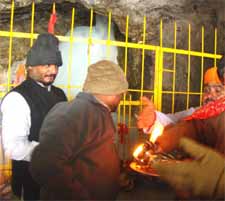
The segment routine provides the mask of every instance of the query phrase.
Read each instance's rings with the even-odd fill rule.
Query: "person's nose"
[[[49,65],[49,68],[48,69],[51,74],[57,74],[58,72],[58,66],[54,65]]]

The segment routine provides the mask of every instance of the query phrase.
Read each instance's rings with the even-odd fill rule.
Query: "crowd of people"
[[[116,129],[110,113],[116,111],[121,99],[128,89],[128,82],[120,66],[111,61],[102,60],[89,66],[88,71],[83,87],[83,91],[78,94],[75,99],[68,102],[64,92],[53,85],[55,79],[62,62],[61,54],[58,48],[58,39],[53,34],[45,33],[39,35],[37,39],[27,54],[26,65],[27,76],[26,80],[6,94],[1,103],[2,123],[2,134],[1,138],[4,154],[12,159],[12,176],[10,186],[6,175],[0,173],[0,198],[9,199],[11,185],[13,195],[19,199],[30,200],[115,200],[119,191],[120,162],[114,142]],[[176,163],[168,163],[158,162],[152,164],[162,179],[172,185],[178,194],[186,198],[224,199],[225,167],[224,153],[225,115],[225,57],[220,60],[218,67],[210,68],[204,75],[204,86],[203,105],[198,108],[194,108],[174,114],[164,114],[155,110],[154,105],[149,99],[143,96],[144,107],[137,120],[137,126],[148,134],[157,122],[165,127],[162,135],[157,138],[155,143],[158,148],[157,152],[168,152],[174,149],[181,148],[191,156],[192,160]],[[213,171],[213,176],[209,175]]]

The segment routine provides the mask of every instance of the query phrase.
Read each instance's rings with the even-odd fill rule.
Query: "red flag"
[[[118,133],[120,136],[120,143],[123,144],[125,143],[125,134],[126,136],[129,132],[129,129],[126,124],[122,123],[118,123]]]
[[[50,17],[48,25],[48,32],[54,34],[54,27],[57,20],[56,13],[57,12],[53,12]]]

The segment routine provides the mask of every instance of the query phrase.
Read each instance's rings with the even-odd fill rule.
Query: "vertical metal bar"
[[[121,121],[120,119],[121,113],[121,104],[119,104],[117,111],[117,120],[116,124],[117,122],[116,127],[117,141],[117,150],[120,151],[120,145],[121,147],[120,142],[120,137],[118,131],[118,125]]]
[[[124,98],[123,111],[123,121],[124,127],[126,124],[126,107],[125,102],[126,98],[126,94],[124,94]],[[128,136],[124,135],[123,138],[124,138],[123,151],[123,162],[125,160],[126,156],[126,140],[127,142],[126,137]],[[123,132],[122,135],[124,134]]]
[[[131,125],[131,115],[132,109],[132,105],[131,100],[132,102],[132,97],[130,93],[129,98],[129,105],[128,116],[129,114],[128,122],[128,126],[130,129]]]
[[[13,30],[14,14],[14,0],[12,0],[11,7],[11,11],[10,26],[10,34],[9,43],[9,47],[8,58],[9,56],[8,63],[7,79],[7,91],[9,91],[11,86],[11,70],[12,54],[12,44],[13,34]]]
[[[73,57],[72,55],[73,49],[73,45],[74,35],[73,37],[74,28],[75,8],[73,8],[72,11],[71,21],[70,36],[70,42],[69,55],[68,70],[68,76],[67,85],[68,99],[70,100],[72,98],[71,95],[71,88],[72,72],[72,61]]]
[[[127,47],[128,40],[129,28],[129,16],[127,16],[126,21],[126,29],[125,44],[125,56],[124,67],[124,71],[126,77],[127,74],[127,56],[128,52]],[[123,101],[124,105],[123,104],[124,112],[125,114],[125,104],[126,96],[124,93],[123,97]],[[125,115],[123,118],[123,122],[125,123]]]
[[[201,77],[200,90],[201,94],[200,92],[200,98],[199,103],[200,101],[200,107],[202,104],[202,100],[203,86],[203,78],[204,64],[204,57],[202,54],[201,59]],[[202,25],[201,34],[201,52],[204,53],[204,28]]]
[[[157,72],[156,78],[156,82],[154,86],[155,88],[157,85],[157,92],[156,90],[157,96],[157,102],[156,106],[157,110],[161,111],[162,107],[162,88],[163,72],[163,47],[162,49],[163,43],[163,23],[161,18],[160,23],[160,46],[156,55],[158,58],[156,71],[155,69],[156,74]],[[155,95],[155,91],[154,89],[154,93]],[[155,97],[154,100],[155,102]]]
[[[131,134],[130,129],[131,131],[131,119],[132,107],[132,103],[131,105],[132,98],[130,94],[129,95],[129,101],[128,116],[128,130],[129,128],[127,139],[127,153],[131,152],[130,151]],[[129,157],[129,154],[128,155]]]
[[[88,64],[89,66],[91,62],[90,59],[90,54],[92,42],[92,36],[93,22],[93,8],[91,9],[90,24],[89,34],[88,43]]]
[[[127,45],[128,41],[129,27],[129,17],[127,14],[126,21],[126,28],[125,43],[125,54],[124,67],[124,71],[126,77],[127,75],[127,63],[128,49]]]
[[[217,47],[217,28],[215,28],[215,32],[214,45],[214,55],[215,53],[214,62],[214,66],[217,66],[216,61]]]
[[[173,89],[172,100],[172,113],[174,113],[175,107],[175,95],[176,79],[176,53],[174,53],[173,62],[173,84],[172,91]],[[177,40],[176,42],[177,38],[177,25],[175,20],[174,27],[174,48],[176,51],[176,47],[177,45],[176,46]]]
[[[54,1],[53,3],[53,7],[52,12],[55,13],[56,11],[55,6],[56,8],[55,3]]]
[[[158,107],[158,90],[159,84],[158,86],[159,68],[159,58],[160,60],[159,56],[160,57],[159,51],[159,47],[157,47],[155,53],[155,65],[154,80],[154,104],[157,109]]]
[[[35,4],[33,0],[32,4],[32,8],[31,23],[31,33],[30,44],[30,48],[33,44],[33,40],[34,26],[34,18],[35,8]]]
[[[108,29],[107,44],[107,50],[106,54],[108,59],[110,58],[110,45],[109,45],[111,38],[110,40],[111,30],[111,13],[112,15],[111,10],[108,15]]]
[[[127,45],[128,41],[129,27],[129,16],[127,16],[126,19],[126,27],[125,44],[125,53],[124,70],[125,76],[127,76],[127,58],[128,50]],[[128,132],[128,136],[125,136],[124,136],[123,153],[123,159],[125,159],[126,155],[125,153],[126,149],[126,140],[125,138],[127,137],[127,146],[129,149],[129,142],[130,144],[129,138],[129,134]],[[124,94],[123,97],[123,103],[124,101],[123,110],[123,123],[126,124],[126,108],[125,104],[126,98],[126,94]],[[130,118],[128,115],[128,128],[129,126],[129,120],[130,122],[129,118]]]
[[[141,73],[141,92],[140,96],[142,97],[143,96],[144,80],[144,74],[145,58],[145,50],[143,47],[142,52],[142,64],[141,68],[142,66]],[[146,16],[144,16],[143,23],[143,42],[141,43],[145,44],[146,36]],[[142,99],[141,102],[140,108],[142,111]]]
[[[120,119],[121,113],[121,104],[119,104],[117,111],[117,121],[118,123],[122,121]]]
[[[191,26],[189,23],[188,28],[188,70],[187,74],[188,72],[187,83],[187,96],[186,109],[190,108],[189,107],[190,91],[190,58],[191,42]]]

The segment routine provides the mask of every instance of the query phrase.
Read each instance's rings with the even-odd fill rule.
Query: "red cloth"
[[[125,143],[125,134],[126,136],[129,132],[129,129],[126,124],[122,123],[118,123],[118,133],[120,136],[120,143],[123,144]]]
[[[185,118],[184,120],[201,119],[205,119],[210,118],[216,116],[225,111],[225,97],[223,97],[219,99],[208,103],[197,110],[191,115]]]
[[[57,20],[56,13],[52,13],[49,20],[48,27],[48,32],[54,34],[54,27]]]

